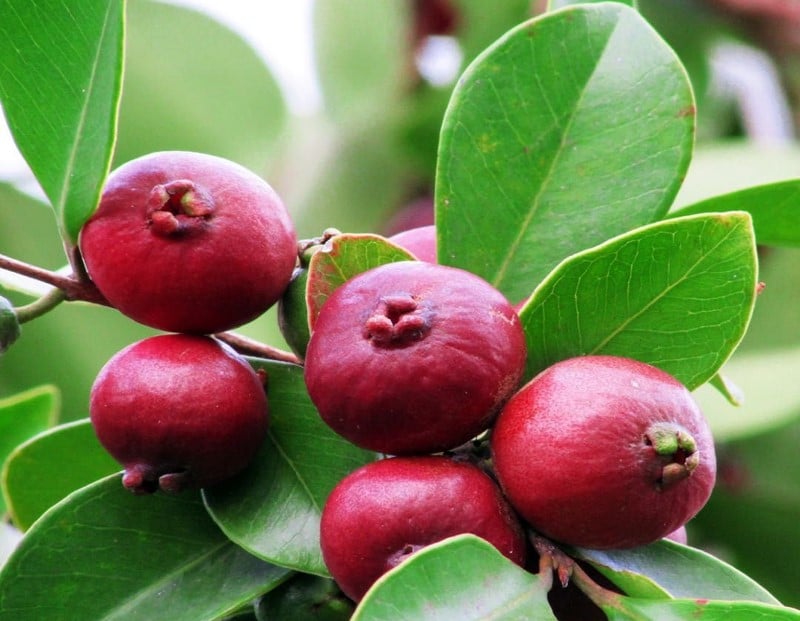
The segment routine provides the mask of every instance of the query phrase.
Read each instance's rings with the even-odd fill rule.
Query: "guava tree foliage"
[[[517,24],[475,56],[447,97],[435,163],[435,211],[439,262],[477,273],[517,305],[529,348],[525,380],[564,358],[592,354],[627,356],[660,367],[692,390],[710,384],[733,403],[741,398],[724,368],[746,333],[760,288],[756,245],[800,246],[796,201],[800,181],[789,180],[722,195],[676,210],[674,203],[693,155],[696,111],[692,88],[680,59],[629,2],[555,3],[548,12]],[[345,475],[377,457],[334,434],[320,418],[305,389],[301,357],[233,334],[220,334],[267,374],[271,422],[266,442],[249,468],[228,482],[195,492],[134,497],[120,485],[119,467],[98,444],[88,420],[54,421],[59,393],[52,387],[38,388],[0,400],[1,510],[24,536],[0,570],[0,619],[145,619],[312,618],[378,620],[419,619],[569,619],[569,607],[555,605],[563,591],[611,619],[800,619],[800,611],[786,606],[749,576],[703,550],[667,541],[631,550],[539,549],[538,562],[523,570],[475,536],[461,535],[425,548],[382,577],[356,607],[341,597],[329,576],[319,549],[319,517],[328,494]],[[38,321],[62,302],[104,303],[85,272],[76,246],[82,226],[95,210],[125,124],[121,109],[126,13],[144,10],[137,4],[8,1],[0,9],[0,99],[16,142],[51,205],[71,270],[55,273],[4,254],[0,267],[49,286],[27,305],[0,304],[0,352],[25,339],[25,322]],[[301,259],[305,274],[290,310],[294,321],[311,327],[329,294],[349,278],[384,263],[410,259],[409,254],[380,235],[320,230]],[[61,362],[64,382],[71,381],[67,346]],[[341,116],[350,110],[344,88],[338,101]],[[18,215],[16,235],[25,236],[25,214]],[[477,11],[475,3],[462,2],[464,11]]]

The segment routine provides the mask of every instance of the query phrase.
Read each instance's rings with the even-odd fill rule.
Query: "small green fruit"
[[[16,311],[10,301],[3,297],[0,297],[0,354],[4,353],[18,338],[21,331]]]

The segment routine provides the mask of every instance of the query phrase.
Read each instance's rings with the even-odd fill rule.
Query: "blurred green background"
[[[329,226],[352,232],[388,232],[406,222],[429,222],[438,130],[454,79],[472,58],[506,30],[544,8],[527,0],[428,0],[318,0],[314,3],[313,30],[317,69],[325,106],[317,114],[298,116],[290,111],[269,68],[239,36],[213,19],[190,10],[147,0],[130,0],[128,7],[127,57],[115,165],[161,148],[195,150],[231,158],[262,174],[282,195],[302,237],[316,236]],[[787,605],[800,606],[800,487],[800,465],[796,449],[800,434],[800,393],[796,387],[800,358],[800,248],[761,248],[761,278],[765,283],[748,336],[730,363],[731,377],[746,390],[746,403],[736,410],[710,389],[697,392],[719,440],[720,480],[711,502],[690,525],[690,542],[716,553],[763,584]],[[800,176],[800,149],[794,138],[800,116],[800,40],[800,14],[793,16],[745,12],[722,0],[641,0],[640,10],[680,55],[692,79],[698,103],[697,153],[675,206],[738,188]],[[120,348],[153,332],[104,307],[66,303],[44,317],[23,326],[22,339],[0,359],[0,398],[43,384],[56,384],[62,393],[61,422],[86,417],[89,387],[101,365]],[[53,270],[67,263],[50,208],[8,184],[0,184],[0,252]],[[436,44],[461,51],[451,81],[427,79],[423,61]],[[259,340],[283,346],[272,311],[240,331]],[[747,68],[735,54],[765,62],[748,83],[729,79],[731,65]],[[31,300],[25,294],[10,290],[1,292],[19,305]],[[788,126],[768,117],[777,109],[788,112]],[[746,86],[770,79],[777,92]]]

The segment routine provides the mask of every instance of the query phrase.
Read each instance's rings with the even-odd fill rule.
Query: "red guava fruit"
[[[308,392],[324,421],[335,431],[360,447],[388,454],[414,454],[438,452],[459,446],[486,429],[508,397],[516,390],[524,370],[526,346],[519,318],[503,295],[478,276],[456,268],[415,261],[388,263],[353,277],[334,291],[319,311],[306,352],[305,377]]]
[[[171,334],[150,337],[126,347],[111,358],[99,372],[90,392],[90,419],[100,443],[124,468],[123,485],[134,493],[150,493],[160,489],[176,493],[187,487],[206,487],[233,476],[249,464],[264,440],[269,422],[268,404],[263,380],[244,359],[227,346],[209,337],[183,334]]]
[[[110,304],[135,321],[166,331],[206,334],[232,329],[259,316],[279,299],[291,277],[297,254],[294,226],[280,198],[264,180],[238,164],[215,156],[188,152],[156,152],[131,161],[112,172],[104,188],[98,209],[82,228],[79,244],[89,275]]]
[[[584,356],[561,361],[546,369],[519,390],[503,408],[493,429],[491,443],[494,469],[507,498],[525,520],[541,534],[567,544],[597,549],[628,548],[651,543],[673,532],[695,515],[707,502],[715,482],[716,462],[712,432],[688,390],[672,376],[650,365],[627,358],[608,356]]]
[[[422,548],[451,536],[468,533],[484,538],[512,561],[524,566],[526,551],[526,540],[518,519],[503,497],[496,483],[476,465],[442,456],[390,457],[365,465],[342,479],[329,496],[323,509],[320,528],[320,542],[324,561],[333,578],[345,594],[357,602],[379,577]]]
[[[435,224],[406,230],[389,237],[388,240],[398,245],[409,252],[420,261],[424,261],[432,263],[437,263],[437,250],[436,229]]]

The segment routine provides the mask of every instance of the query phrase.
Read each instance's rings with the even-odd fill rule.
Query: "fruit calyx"
[[[376,308],[364,323],[364,336],[377,346],[405,345],[423,339],[429,331],[431,326],[431,311],[412,294],[403,293],[394,295],[382,296]]]
[[[136,495],[152,494],[159,489],[170,494],[176,494],[192,486],[192,478],[188,471],[180,470],[159,475],[154,469],[144,464],[137,464],[125,468],[122,479],[123,486]]]
[[[665,490],[682,480],[688,478],[700,463],[700,455],[696,442],[688,430],[678,424],[666,422],[659,422],[649,426],[644,434],[644,441],[645,445],[652,448],[660,459],[661,467],[656,482],[658,489]]]
[[[203,223],[209,218],[214,209],[214,202],[212,197],[190,180],[180,179],[166,183],[153,186],[148,201],[148,223],[153,233],[164,237],[184,235]]]

